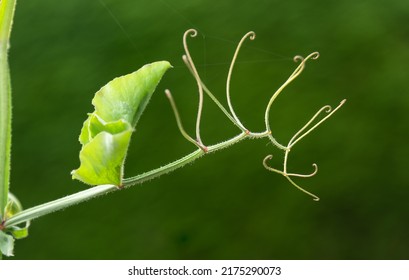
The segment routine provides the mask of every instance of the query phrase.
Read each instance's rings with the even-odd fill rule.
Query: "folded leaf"
[[[82,128],[79,140],[83,146],[80,152],[80,167],[72,172],[72,177],[90,185],[113,184],[120,186],[122,182],[124,164],[132,133],[140,117],[147,105],[157,85],[166,71],[172,66],[168,62],[162,61],[146,65],[137,71],[127,75],[116,78],[100,89],[95,95],[92,102],[96,110],[89,115]]]
[[[107,122],[123,119],[135,126],[145,108],[148,103],[153,92],[163,75],[171,66],[168,62],[157,62],[144,66],[136,72],[117,78],[113,80],[99,90],[92,101],[92,103],[95,107],[95,111],[98,116]]]
[[[27,237],[28,236],[28,232],[29,222],[27,222],[26,226],[22,228],[15,226],[12,227],[8,230],[12,235],[15,239],[22,239]]]
[[[91,185],[108,184],[121,185],[121,181],[123,170],[123,165],[132,133],[131,129],[115,135],[105,132],[100,133],[87,144],[83,146],[80,155],[81,166],[72,173],[73,177]]]

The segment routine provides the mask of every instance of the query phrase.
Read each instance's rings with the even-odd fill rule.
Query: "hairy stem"
[[[0,218],[4,217],[4,211],[7,203],[9,187],[10,169],[11,134],[11,91],[8,58],[8,47],[16,0],[0,0]]]
[[[13,216],[5,222],[4,226],[7,228],[51,213],[88,200],[121,189],[114,185],[100,185],[68,196],[49,202],[27,209]],[[142,183],[160,176],[161,175],[171,172],[193,161],[206,154],[202,149],[198,149],[182,158],[164,166],[136,176],[123,180],[123,187],[128,187]],[[231,139],[208,147],[207,153],[214,152],[239,142],[249,136],[245,133],[242,133]],[[266,137],[266,135],[263,135],[258,138]]]

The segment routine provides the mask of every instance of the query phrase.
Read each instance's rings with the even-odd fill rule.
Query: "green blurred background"
[[[91,99],[97,90],[114,77],[132,72],[146,63],[166,59],[175,66],[161,82],[137,128],[126,164],[126,176],[132,176],[170,162],[195,149],[179,135],[169,104],[163,93],[165,88],[171,89],[189,132],[193,135],[197,100],[195,82],[181,62],[183,32],[190,28],[197,28],[201,35],[190,41],[191,51],[204,81],[225,104],[224,85],[231,57],[240,38],[251,29],[257,33],[257,40],[246,43],[238,59],[232,82],[232,101],[243,122],[254,131],[263,131],[263,115],[268,99],[294,69],[293,56],[319,51],[321,59],[309,63],[301,77],[284,92],[274,105],[271,118],[275,136],[284,143],[324,104],[336,105],[344,98],[348,99],[346,105],[321,127],[298,145],[290,155],[290,169],[295,172],[310,172],[313,161],[319,165],[319,175],[310,179],[297,179],[298,183],[322,198],[318,203],[294,188],[282,177],[263,169],[262,160],[267,154],[275,154],[272,165],[281,166],[281,153],[265,140],[248,140],[200,160],[171,174],[123,191],[108,195],[34,221],[28,238],[17,242],[14,259],[409,259],[409,177],[408,118],[409,6],[406,0],[380,1],[293,1],[119,0],[61,1],[39,0],[35,1],[18,1],[12,38],[10,58],[13,90],[13,115],[12,190],[27,208],[85,189],[85,185],[71,180],[70,171],[78,166],[80,145],[77,139],[87,112],[92,112]],[[202,127],[204,142],[211,145],[239,133],[207,98]]]

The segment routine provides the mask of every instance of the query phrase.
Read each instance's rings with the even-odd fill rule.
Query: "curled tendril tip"
[[[256,33],[253,31],[248,32],[245,36],[245,38],[248,34],[250,40],[255,40],[256,38]]]
[[[189,36],[192,37],[192,38],[197,36],[198,33],[196,29],[188,29],[184,34],[186,38],[187,35],[191,35]]]
[[[264,158],[263,163],[264,167],[268,170],[282,175],[295,187],[306,194],[312,197],[314,201],[319,201],[319,197],[318,197],[312,193],[304,189],[298,185],[290,178],[291,176],[298,177],[309,177],[314,176],[317,172],[318,168],[316,164],[314,162],[313,166],[315,169],[313,173],[307,175],[295,174],[287,173],[271,167],[267,164],[267,161],[271,160],[273,156],[269,155]]]
[[[305,174],[291,173],[287,173],[287,176],[298,177],[304,177],[302,178],[312,177],[317,174],[318,170],[318,168],[317,164],[313,163],[312,165],[314,169],[314,171],[313,172],[309,174]]]

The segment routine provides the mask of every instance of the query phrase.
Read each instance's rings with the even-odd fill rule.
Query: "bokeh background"
[[[298,145],[290,155],[289,168],[295,172],[309,172],[314,161],[320,166],[318,175],[310,179],[297,179],[298,183],[319,196],[322,200],[318,203],[291,186],[284,178],[263,168],[262,159],[268,154],[274,154],[273,165],[280,167],[282,154],[265,140],[248,140],[200,160],[173,173],[135,187],[99,198],[33,221],[28,239],[17,241],[14,259],[409,259],[409,155],[408,140],[409,6],[406,0],[289,1],[127,0],[18,1],[12,38],[10,58],[13,90],[13,118],[12,191],[27,208],[85,189],[85,185],[71,180],[70,171],[78,167],[80,145],[77,139],[87,112],[92,112],[91,99],[97,90],[114,77],[132,72],[146,63],[166,59],[175,66],[161,82],[137,128],[126,164],[126,176],[132,176],[170,162],[194,150],[193,146],[182,138],[177,129],[172,112],[163,92],[166,87],[172,90],[188,131],[193,135],[197,100],[195,82],[181,62],[183,32],[190,28],[198,28],[200,35],[195,39],[189,40],[192,54],[204,81],[225,104],[224,87],[229,64],[237,43],[247,31],[257,32],[257,40],[244,43],[232,78],[232,97],[236,110],[245,124],[254,131],[263,131],[263,114],[269,98],[294,69],[293,56],[318,51],[322,54],[319,60],[310,62],[302,76],[281,95],[273,107],[271,119],[275,135],[283,144],[324,104],[336,105],[344,98],[348,99],[346,105],[321,127]],[[205,143],[213,144],[239,133],[207,98],[201,127]]]

